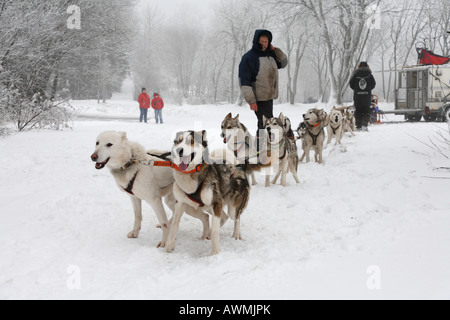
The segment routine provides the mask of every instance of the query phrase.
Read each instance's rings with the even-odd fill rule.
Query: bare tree
[[[368,17],[367,10],[369,5],[373,5],[373,1],[369,0],[354,0],[350,1],[338,0],[327,1],[321,0],[297,0],[295,1],[281,1],[281,5],[289,6],[294,12],[305,8],[315,21],[315,27],[320,30],[321,36],[326,48],[326,59],[328,66],[328,75],[330,79],[331,89],[330,103],[342,104],[343,96],[348,86],[348,81],[355,66],[356,62],[361,56],[366,44],[370,31],[365,29],[366,23]]]
[[[289,62],[287,69],[288,85],[287,83],[288,100],[290,104],[295,104],[295,99],[297,94],[301,63],[306,51],[311,35],[310,25],[307,24],[308,20],[305,14],[297,16],[290,14],[286,16],[287,12],[283,12],[283,14],[277,17],[282,20],[282,29],[279,31],[283,34],[286,47],[286,52]]]
[[[216,22],[218,25],[218,36],[223,37],[224,41],[229,42],[232,46],[230,54],[231,58],[230,71],[230,102],[236,102],[237,77],[236,73],[238,64],[243,54],[250,49],[254,33],[256,29],[265,28],[268,24],[270,20],[270,13],[264,10],[264,7],[260,5],[260,1],[246,0],[222,0],[215,8],[215,13],[217,17]],[[242,104],[242,99],[240,96],[237,103]]]

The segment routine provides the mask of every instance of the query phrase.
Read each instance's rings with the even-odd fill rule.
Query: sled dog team
[[[302,142],[303,156],[299,159],[295,136],[289,119],[282,114],[277,118],[265,119],[265,137],[261,146],[256,146],[256,140],[239,120],[239,116],[233,117],[231,113],[223,120],[221,136],[228,148],[210,153],[206,131],[197,132],[191,131],[180,132],[176,135],[171,152],[152,150],[146,151],[143,146],[128,140],[126,133],[112,131],[104,132],[97,138],[95,151],[91,157],[97,170],[109,168],[119,188],[130,196],[136,219],[133,228],[128,234],[128,238],[138,238],[141,229],[142,217],[142,201],[147,202],[153,208],[162,231],[162,238],[158,245],[170,252],[174,250],[180,221],[184,213],[201,220],[203,227],[202,239],[212,240],[211,255],[219,253],[220,229],[230,217],[234,222],[233,239],[241,240],[240,218],[248,203],[250,194],[249,176],[252,176],[252,185],[256,184],[254,172],[266,170],[266,187],[276,184],[281,175],[281,186],[287,186],[286,177],[290,171],[296,182],[300,183],[297,175],[299,160],[310,162],[309,154],[312,148],[315,152],[315,161],[321,164],[323,160],[322,153],[325,141],[325,127],[328,131],[328,144],[336,137],[336,144],[340,143],[344,132],[354,133],[354,108],[333,108],[329,115],[322,110],[312,109],[303,116],[304,120],[296,130]],[[173,213],[172,220],[168,220],[163,204],[163,200]],[[272,168],[276,175],[270,182]],[[212,215],[211,226],[208,213]],[[227,206],[227,213],[223,210]]]

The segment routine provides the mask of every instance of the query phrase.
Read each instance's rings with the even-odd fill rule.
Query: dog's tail
[[[271,167],[271,163],[270,162],[266,164],[259,163],[257,164],[248,164],[242,165],[245,171],[250,174],[255,172],[259,172],[264,169],[267,168]]]
[[[231,182],[231,188],[234,192],[232,196],[234,202],[234,206],[236,209],[236,216],[238,219],[247,206],[249,201],[250,195],[250,185],[245,174],[243,177],[238,177],[231,179],[230,184]]]

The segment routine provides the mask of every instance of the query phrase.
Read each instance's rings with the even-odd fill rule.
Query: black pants
[[[370,117],[370,102],[369,104],[363,103],[365,104],[355,104],[356,109],[355,113],[355,117],[356,125],[357,128],[366,127],[369,125]]]
[[[256,112],[255,113],[258,119],[258,129],[261,130],[261,129],[265,129],[263,120],[263,116],[264,116],[268,119],[274,118],[273,117],[273,99],[269,101],[257,102],[258,107],[258,111]]]
[[[258,151],[263,150],[262,145],[264,142],[264,135],[265,125],[263,120],[263,116],[264,116],[268,119],[274,118],[273,113],[273,100],[269,100],[271,101],[261,101],[257,102],[258,107],[258,111],[256,112],[255,113],[257,117],[258,121],[258,130],[256,138],[257,150]]]

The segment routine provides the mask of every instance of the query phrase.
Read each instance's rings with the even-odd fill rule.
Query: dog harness
[[[128,188],[123,188],[124,191],[133,196],[135,196],[135,195],[132,190],[133,190],[134,184],[136,180],[137,176],[139,172],[140,171],[137,171],[134,176],[132,180],[129,183],[127,187]]]
[[[280,160],[284,160],[286,158],[287,152],[287,145],[285,145],[285,149],[284,154],[281,158],[278,159]]]
[[[202,200],[201,197],[201,193],[203,189],[203,186],[204,182],[202,181],[198,188],[194,193],[190,194],[185,193],[188,198],[192,201],[198,204],[200,208],[203,208],[205,205]]]
[[[323,129],[319,131],[320,132],[316,135],[314,135],[308,128],[308,133],[313,140],[313,145],[316,146],[317,146],[317,141],[319,136],[322,132]],[[318,123],[314,125],[309,125],[308,123],[309,128],[315,128],[321,125],[323,123],[321,122]]]
[[[317,135],[315,135],[310,131],[308,129],[308,133],[313,140],[313,145],[316,146],[317,146],[317,141],[319,136],[322,132],[322,130],[320,131],[319,132]]]
[[[330,124],[330,126],[332,130],[334,135],[335,135],[337,130],[342,126],[340,124],[337,128],[333,128]]]

